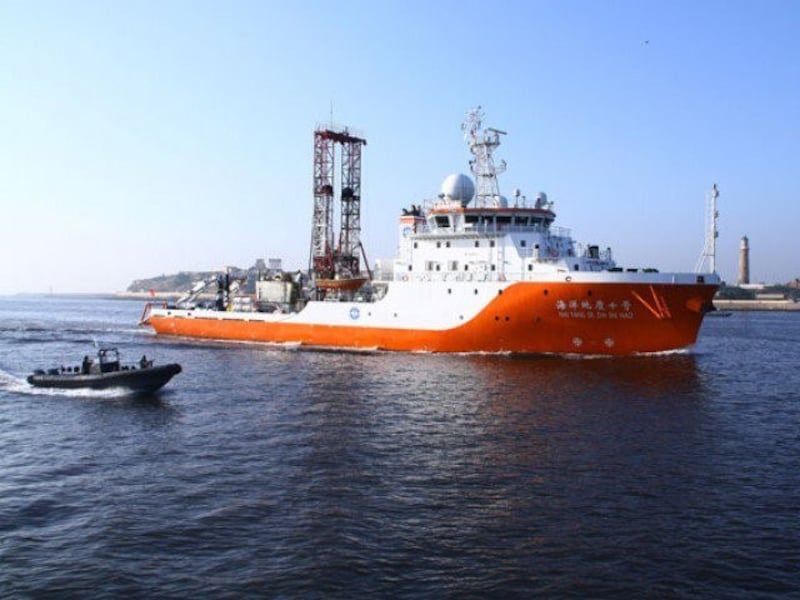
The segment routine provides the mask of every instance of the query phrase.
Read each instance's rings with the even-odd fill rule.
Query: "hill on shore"
[[[182,271],[176,274],[164,275],[134,280],[127,288],[125,292],[137,294],[152,292],[156,294],[182,293],[191,290],[195,283],[202,281],[211,282],[220,276],[224,276],[226,271],[217,270],[215,271]],[[246,280],[241,290],[246,293],[253,293],[255,289],[255,282],[258,276],[259,271],[255,266],[248,269],[240,269],[236,267],[230,267],[226,270],[234,277]]]
[[[126,291],[133,293],[140,293],[153,291],[157,293],[162,292],[178,292],[189,291],[195,282],[212,278],[217,276],[217,272],[208,271],[200,272],[182,272],[176,274],[159,276],[134,280],[128,287]]]

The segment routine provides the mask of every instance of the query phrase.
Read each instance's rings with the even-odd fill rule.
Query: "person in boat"
[[[143,355],[139,362],[141,370],[142,369],[144,369],[152,365],[152,361],[148,361],[148,360],[145,355]]]
[[[81,373],[84,374],[89,374],[91,369],[92,363],[93,362],[88,355],[85,355],[83,360],[81,368]]]

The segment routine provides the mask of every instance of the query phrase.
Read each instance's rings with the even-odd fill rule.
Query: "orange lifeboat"
[[[316,287],[321,289],[345,291],[354,291],[358,289],[367,281],[367,277],[359,277],[357,278],[327,279],[317,279],[315,282]]]

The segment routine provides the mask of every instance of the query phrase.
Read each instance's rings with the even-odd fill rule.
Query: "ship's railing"
[[[437,282],[512,282],[537,280],[542,274],[525,270],[513,269],[507,269],[504,271],[442,272],[428,273],[405,273],[395,274],[393,278],[389,278],[384,281]],[[607,265],[599,264],[588,264],[579,272],[602,272],[608,270]],[[562,276],[569,277],[572,271],[560,268],[552,272],[553,276]],[[545,262],[556,262],[554,261],[541,261]]]
[[[550,227],[539,224],[531,225],[497,224],[490,225],[484,224],[474,224],[470,223],[456,229],[445,227],[430,228],[427,224],[417,226],[417,235],[427,236],[430,235],[448,235],[471,234],[492,235],[510,233],[549,233],[554,237],[560,237],[571,238],[571,232],[568,228],[556,227]]]

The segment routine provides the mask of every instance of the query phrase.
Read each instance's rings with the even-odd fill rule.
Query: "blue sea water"
[[[245,344],[202,343],[157,337],[137,325],[141,302],[76,297],[0,297],[0,598],[126,597],[147,598],[528,598],[533,597],[780,598],[800,595],[800,313],[741,313],[704,322],[697,346],[688,352],[652,357],[580,359],[573,358],[323,352]],[[111,392],[56,392],[31,389],[23,378],[34,368],[76,364],[96,343],[117,345],[132,364],[144,354],[160,363],[179,362],[185,369],[160,394],[142,398]]]

